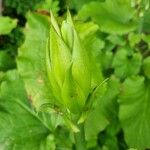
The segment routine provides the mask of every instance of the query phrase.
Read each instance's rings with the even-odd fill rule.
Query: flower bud
[[[70,13],[68,12],[67,16],[67,20],[62,22],[61,31],[53,15],[51,15],[51,22],[52,24],[50,28],[50,37],[48,41],[46,52],[46,60],[47,72],[51,86],[54,97],[62,104],[73,113],[80,113],[82,110],[85,104],[89,94],[91,90],[91,79],[92,81],[91,72],[91,67],[89,54],[84,47],[81,42],[76,31],[75,30],[71,17]]]

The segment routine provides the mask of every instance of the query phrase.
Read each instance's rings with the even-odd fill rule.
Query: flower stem
[[[74,133],[75,142],[76,150],[87,150],[86,147],[85,135],[84,128],[84,124],[80,124],[79,126],[80,132]]]

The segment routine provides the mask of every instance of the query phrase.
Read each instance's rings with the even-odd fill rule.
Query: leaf
[[[124,46],[126,43],[125,39],[126,40],[123,36],[114,35],[108,35],[107,40],[109,40],[112,44],[117,45],[119,45]]]
[[[120,92],[120,86],[119,81],[116,77],[112,75],[109,80],[107,85],[107,89],[101,100],[101,110],[105,116],[109,121],[110,122],[114,120],[117,116],[118,112],[118,107],[117,98]]]
[[[48,148],[42,149],[40,149],[41,145],[43,145],[43,141],[45,148],[48,143],[46,143],[49,137],[47,136],[51,133],[49,129],[33,110],[34,109],[30,106],[24,87],[23,82],[17,72],[15,70],[13,71],[9,71],[4,77],[3,81],[0,86],[0,123],[1,121],[0,128],[0,149],[2,150],[6,150],[10,149],[17,150],[19,149],[24,150],[30,149],[35,150],[49,150]]]
[[[143,149],[150,148],[150,141],[149,143],[150,135],[150,127],[149,129],[150,123],[150,117],[149,119],[150,113],[150,108],[149,110],[150,104],[150,80],[147,80],[143,78],[145,77],[136,76],[138,77],[128,78],[126,79],[122,86],[122,93],[121,93],[119,101],[120,105],[119,116],[125,136],[125,139],[129,147],[140,149],[142,150]]]
[[[77,22],[76,20],[75,25],[75,27],[78,33],[79,33],[79,36],[83,41],[84,39],[86,43],[86,38],[88,38],[94,34],[95,36],[95,32],[99,30],[99,26],[95,24],[92,22]]]
[[[12,30],[14,28],[17,26],[17,20],[16,19],[12,19],[9,17],[0,16],[0,35],[2,35],[9,34]]]
[[[130,46],[134,48],[135,45],[136,47],[136,43],[137,44],[141,41],[142,37],[142,34],[136,34],[131,32],[128,37],[130,45]]]
[[[13,57],[10,56],[7,52],[8,51],[0,51],[0,69],[1,71],[5,71],[9,69],[11,69],[15,67],[15,62],[13,58]]]
[[[27,24],[24,32],[25,34],[25,41],[23,45],[19,48],[19,52],[17,60],[18,69],[21,76],[22,76],[25,83],[25,88],[26,86],[28,96],[30,96],[32,103],[38,110],[40,106],[45,103],[49,103],[53,100],[54,100],[51,95],[51,92],[48,79],[47,77],[46,68],[46,60],[45,62],[46,56],[46,42],[47,38],[49,35],[49,21],[47,17],[36,13],[28,13],[27,16]]]
[[[146,77],[148,77],[150,80],[150,56],[146,58],[145,58],[143,62],[142,68]]]
[[[94,106],[89,114],[85,123],[85,133],[87,141],[89,142],[91,146],[95,146],[96,142],[98,137],[97,138],[98,133],[99,133],[104,130],[107,126],[108,125],[113,122],[116,118],[117,117],[118,109],[117,97],[119,93],[119,81],[115,77],[111,77],[108,82],[105,92],[98,97],[94,105]],[[101,87],[101,89],[102,91],[104,87]]]
[[[146,10],[148,11],[145,11],[143,18],[143,22],[142,27],[143,25],[142,30],[143,32],[150,33],[150,28],[149,30],[150,22],[150,10]]]
[[[112,64],[115,69],[115,72],[116,76],[121,77],[119,78],[124,78],[130,76],[138,74],[138,73],[140,70],[142,57],[141,54],[137,53],[130,54],[129,49],[121,48],[123,49],[118,50],[114,57],[113,64]]]
[[[13,11],[14,9],[18,16],[19,15],[24,15],[30,10],[35,10],[35,6],[39,3],[43,1],[41,0],[37,0],[27,1],[29,2],[22,0],[13,0],[15,1],[9,0],[5,0],[4,2],[4,6],[9,9],[9,14],[13,13]]]
[[[96,103],[95,108],[89,115],[86,123],[85,126],[87,130],[84,130],[87,132],[86,135],[88,137],[88,141],[90,141],[90,145],[93,146],[94,146],[94,141],[96,143],[97,140],[102,144],[102,143],[105,144],[113,150],[117,150],[117,141],[116,136],[118,132],[118,129],[119,125],[117,117],[118,113],[118,107],[117,98],[119,94],[120,91],[119,90],[120,86],[119,81],[116,77],[112,76],[108,81],[105,93],[97,100],[100,100]],[[97,138],[98,132],[99,134],[99,138],[97,139]],[[92,123],[92,128],[91,125],[91,121]],[[105,133],[105,137],[104,135]],[[91,145],[92,143],[93,145]],[[102,131],[104,132],[101,132]]]
[[[144,34],[142,38],[148,45],[148,47],[149,48],[150,48],[150,35],[148,34]],[[148,50],[150,50],[148,49],[146,49]]]
[[[100,53],[100,57],[101,67],[104,69],[102,70],[106,70],[110,68],[112,64],[113,58],[113,53],[111,51],[105,50],[103,51],[101,51]]]
[[[90,147],[96,146],[96,142],[98,137],[97,138],[98,133],[104,130],[109,123],[109,122],[103,113],[102,114],[101,107],[101,100],[99,100],[94,106],[93,110],[89,113],[87,119],[85,123],[85,135],[86,139],[88,142]]]
[[[86,50],[86,53],[88,53],[90,61],[91,67],[91,74],[92,78],[91,85],[91,90],[92,90],[104,80],[102,74],[101,69],[101,65],[99,57],[98,57],[101,50],[102,49],[103,49],[105,45],[104,41],[99,38],[97,34],[98,28],[99,27],[95,24],[91,22],[88,22],[84,23],[80,23],[76,24],[76,28],[79,33],[81,40],[82,38],[82,43],[84,46]]]
[[[113,0],[115,1],[110,0],[106,0],[106,1],[102,3],[100,2],[92,2],[84,6],[79,12],[78,17],[84,20],[90,18],[96,23],[100,26],[101,31],[114,34],[123,34],[127,33],[136,29],[136,23],[133,18],[134,18],[134,9],[130,7],[130,2],[124,1],[122,2],[118,0]]]
[[[71,8],[75,8],[76,10],[80,10],[82,7],[83,6],[88,3],[94,1],[102,1],[102,2],[106,0],[79,0],[81,1],[76,0],[72,0],[71,2],[70,0],[70,6]]]
[[[59,7],[59,0],[45,0],[43,1],[38,4],[37,4],[36,8],[40,10],[45,10],[49,12],[51,9],[53,12],[53,13],[57,14],[60,8]]]

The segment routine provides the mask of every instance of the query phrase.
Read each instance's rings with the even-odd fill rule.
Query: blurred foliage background
[[[28,106],[30,110],[36,110],[27,103],[32,96],[37,99],[43,96],[39,91],[39,96],[35,97],[36,90],[46,89],[46,84],[43,88],[37,86],[33,78],[38,77],[33,73],[32,69],[40,70],[38,56],[35,58],[29,55],[30,49],[26,44],[32,40],[32,35],[41,36],[37,41],[33,39],[33,44],[37,44],[37,51],[32,47],[32,54],[38,53],[39,42],[45,38],[43,31],[48,30],[48,22],[46,18],[50,16],[50,9],[58,17],[60,21],[66,16],[66,11],[69,8],[76,23],[76,27],[80,32],[85,34],[95,32],[94,37],[90,37],[87,41],[88,45],[85,45],[90,49],[94,49],[93,54],[100,68],[103,78],[109,78],[106,89],[97,105],[95,104],[93,110],[90,114],[85,124],[86,139],[89,150],[126,150],[130,148],[134,148],[138,150],[146,150],[150,149],[150,108],[149,110],[150,102],[150,12],[149,8],[150,0],[0,0],[0,89],[0,149],[5,150],[19,150],[21,146],[22,150],[32,149],[30,150],[50,150],[44,145],[48,145],[52,149],[63,150],[75,149],[72,136],[61,121],[56,123],[56,114],[51,119],[51,129],[44,125],[47,123],[47,114],[43,114],[39,113],[39,119],[36,115],[35,111],[30,111],[25,107]],[[28,51],[23,54],[19,53],[24,57],[30,56],[28,60],[31,65],[31,70],[25,70],[28,64],[22,65],[18,60],[19,48],[24,44]],[[13,124],[22,123],[27,131],[30,125],[34,132],[28,133],[24,133],[21,127]],[[20,112],[29,120],[27,125],[21,118]],[[22,143],[30,137],[29,142],[23,148]],[[23,76],[23,81],[17,73],[17,68]],[[25,90],[23,82],[29,82],[28,86]],[[31,73],[30,80],[27,75],[28,71]],[[11,139],[7,141],[9,136],[12,136],[15,142]],[[22,105],[16,100],[21,99]],[[12,99],[17,103],[12,105]],[[10,129],[8,133],[5,127]],[[36,60],[35,67],[33,60]],[[54,124],[57,124],[56,130]],[[98,30],[94,31],[98,26]],[[25,58],[22,62],[26,62]],[[4,102],[1,100],[9,100]],[[41,138],[37,138],[40,134]],[[34,89],[32,94],[31,89]],[[2,144],[6,142],[9,144]],[[21,93],[20,95],[15,93]],[[13,146],[17,143],[17,146]]]

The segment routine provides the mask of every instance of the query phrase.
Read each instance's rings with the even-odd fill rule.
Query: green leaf
[[[27,96],[24,87],[23,82],[20,77],[16,71],[9,71],[4,77],[3,81],[0,86],[0,123],[1,121],[0,128],[0,149],[3,150],[10,150],[8,149],[19,150],[17,149],[25,150],[29,149],[36,150],[48,150],[50,149],[46,148],[47,144],[52,144],[50,143],[46,143],[49,138],[50,131],[48,127],[44,123],[37,115],[33,110],[27,98]],[[43,145],[43,142],[45,147],[44,149],[39,148]]]
[[[84,23],[76,24],[77,32],[78,30],[81,40],[82,38],[82,43],[87,51],[84,53],[88,53],[90,61],[91,67],[91,74],[92,78],[91,85],[91,90],[92,90],[104,80],[102,75],[101,68],[101,63],[99,58],[99,54],[101,50],[102,49],[103,49],[105,45],[104,41],[99,38],[97,34],[98,28],[99,27],[95,24],[91,22],[88,22]]]
[[[27,16],[27,24],[24,32],[25,34],[25,41],[23,45],[19,48],[19,52],[17,60],[18,69],[21,76],[22,76],[25,83],[25,88],[26,86],[28,97],[29,95],[34,106],[38,109],[42,104],[51,102],[54,100],[51,95],[51,92],[48,79],[47,77],[46,68],[46,60],[45,62],[46,56],[46,44],[47,38],[49,35],[49,20],[50,19],[45,16],[35,13],[28,13]],[[53,104],[55,103],[54,101]]]
[[[150,48],[150,35],[148,34],[144,34],[142,38],[148,45],[148,49],[149,47],[148,51]]]
[[[106,117],[109,121],[110,122],[114,120],[117,116],[118,112],[118,107],[117,98],[119,94],[120,90],[119,88],[120,88],[119,80],[114,76],[111,76],[109,80],[107,85],[107,89],[101,100],[101,110]]]
[[[129,49],[121,48],[123,49],[118,50],[114,57],[113,64],[112,64],[115,69],[115,72],[116,76],[121,77],[119,78],[124,78],[130,76],[138,74],[138,73],[140,70],[142,57],[141,54],[137,53],[130,54]]]
[[[10,56],[7,52],[8,51],[0,51],[0,69],[1,71],[5,71],[9,69],[11,69],[15,67],[15,63],[14,58]]]
[[[96,145],[97,137],[98,133],[99,133],[104,130],[107,126],[108,125],[114,121],[117,117],[118,109],[117,97],[119,93],[119,86],[120,88],[119,80],[112,76],[109,80],[107,85],[106,87],[106,91],[98,97],[91,112],[89,114],[85,123],[85,132],[86,138],[90,146],[94,146]],[[103,87],[101,87],[101,91],[102,90]],[[115,127],[117,128],[116,125]]]
[[[92,22],[75,22],[75,27],[77,31],[78,32],[81,39],[84,40],[85,40],[86,43],[86,39],[94,34],[95,36],[95,32],[99,30],[99,26],[96,24]]]
[[[117,0],[111,1],[113,0],[106,0],[106,1],[102,3],[100,2],[92,2],[86,5],[80,10],[78,15],[79,17],[80,18],[85,19],[83,20],[90,18],[88,17],[92,18],[93,21],[99,25],[101,30],[108,33],[117,34],[123,34],[127,33],[136,29],[136,23],[133,18],[135,13],[133,8],[131,8],[130,3],[129,1],[125,1],[125,0],[121,2],[122,1]]]
[[[100,57],[99,55],[101,64],[103,70],[107,70],[107,69],[111,68],[112,63],[113,59],[113,53],[111,51],[105,50],[100,52]]]
[[[113,35],[108,35],[108,37],[106,39],[110,41],[111,43],[115,45],[119,45],[124,46],[126,43],[125,38],[123,36]]]
[[[150,113],[150,108],[149,110],[150,104],[150,80],[143,79],[145,78],[143,77],[138,77],[129,78],[123,83],[122,88],[122,92],[119,101],[120,105],[119,116],[125,136],[125,139],[129,147],[135,148],[143,150],[143,149],[150,148],[150,141],[149,143],[150,135],[150,127],[149,129],[150,123],[150,117],[149,119]]]
[[[117,150],[119,148],[115,148],[117,147],[117,141],[116,136],[118,132],[119,127],[118,116],[118,107],[117,98],[119,94],[120,90],[119,91],[120,86],[119,81],[115,76],[112,76],[108,81],[105,93],[102,96],[96,104],[95,106],[95,110],[93,110],[89,115],[86,124],[85,123],[87,130],[85,130],[87,135],[85,135],[89,138],[88,141],[90,141],[90,145],[93,144],[92,146],[94,146],[94,141],[96,144],[96,140],[100,141],[101,144],[105,144],[113,150]],[[97,140],[97,134],[100,133],[99,135],[99,138]],[[101,133],[100,132],[104,130],[105,131]],[[91,121],[92,123],[92,128],[91,125]],[[105,137],[104,135],[105,133]]]
[[[150,33],[150,28],[149,30],[150,22],[150,9],[146,11],[145,12],[143,18],[142,27],[142,31],[148,33]]]
[[[136,34],[131,32],[128,37],[130,45],[130,46],[134,48],[135,45],[136,47],[136,43],[137,44],[141,41],[142,37],[142,34]]]
[[[96,146],[96,144],[98,136],[97,136],[99,132],[103,131],[109,123],[109,122],[103,113],[102,114],[101,107],[101,101],[99,98],[97,104],[96,102],[92,110],[88,115],[87,120],[85,122],[85,135],[87,142],[88,140],[88,145],[91,147]]]
[[[45,0],[41,2],[36,6],[36,9],[43,10],[45,10],[49,12],[51,9],[53,12],[53,13],[57,14],[60,8],[59,7],[59,0]]]
[[[145,58],[143,62],[142,68],[146,77],[148,77],[150,80],[150,56],[146,58]]]
[[[41,2],[43,1],[41,0],[34,0],[30,1],[18,0],[12,0],[14,1],[10,0],[6,0],[2,2],[4,2],[4,5],[7,10],[9,9],[8,13],[10,14],[14,12],[15,9],[15,12],[19,15],[24,15],[30,10],[35,10],[35,6]]]
[[[70,2],[70,6],[71,8],[75,8],[77,10],[81,9],[82,7],[83,6],[88,3],[94,1],[102,1],[102,2],[106,0],[79,0],[81,1],[75,0],[71,0]]]
[[[0,35],[2,35],[9,34],[12,30],[14,28],[17,26],[17,20],[16,19],[12,19],[9,17],[0,16]]]

